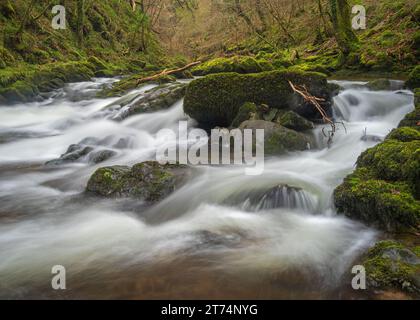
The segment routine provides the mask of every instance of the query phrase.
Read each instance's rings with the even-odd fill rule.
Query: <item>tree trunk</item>
[[[335,37],[340,48],[342,52],[346,55],[350,53],[355,47],[358,41],[358,39],[352,29],[351,22],[350,8],[347,0],[330,0],[330,6],[332,23],[334,28]]]
[[[85,9],[85,5],[84,0],[77,0],[77,35],[79,47],[83,46],[83,40],[84,36],[83,33],[84,23]]]

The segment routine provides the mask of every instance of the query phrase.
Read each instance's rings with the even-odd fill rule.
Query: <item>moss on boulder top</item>
[[[159,201],[174,191],[183,183],[187,167],[180,165],[172,165],[170,164],[162,165],[155,161],[149,161],[134,165],[132,168],[125,166],[115,166],[99,168],[90,178],[87,185],[86,191],[93,194],[104,197],[131,197],[151,202]]]
[[[222,57],[213,59],[202,64],[192,69],[192,74],[196,76],[202,76],[215,73],[220,73],[233,72],[246,74],[247,73],[256,73],[264,71],[269,71],[274,69],[271,63],[263,59],[255,59],[254,57],[246,56],[236,56],[228,58]]]
[[[330,110],[330,97],[331,89],[325,76],[319,73],[305,72],[272,71],[255,74],[242,75],[235,73],[224,73],[211,75],[192,81],[187,88],[184,103],[184,111],[201,124],[208,127],[223,126],[228,127],[237,115],[240,107],[246,102],[252,102],[258,104],[265,104],[272,108],[285,109],[290,109],[308,118],[317,118],[318,114],[314,107],[304,101],[303,98],[293,92],[288,81],[298,85],[305,85],[310,93],[326,100],[323,106],[326,110]]]

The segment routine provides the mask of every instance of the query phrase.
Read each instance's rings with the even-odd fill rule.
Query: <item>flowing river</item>
[[[159,128],[178,128],[178,121],[186,119],[181,101],[164,111],[135,115],[117,123],[103,108],[118,103],[119,98],[97,99],[96,92],[116,79],[94,79],[90,82],[70,84],[50,94],[41,102],[0,106],[0,298],[127,298],[131,299],[238,298],[270,299],[307,298],[345,298],[357,296],[351,289],[351,268],[361,253],[381,236],[377,231],[335,213],[332,198],[333,190],[353,168],[359,154],[385,137],[414,106],[410,91],[368,91],[362,82],[336,81],[343,88],[335,100],[334,115],[343,120],[344,126],[339,125],[332,145],[328,148],[319,125],[313,132],[318,148],[266,159],[264,173],[259,176],[246,176],[241,166],[199,166],[184,186],[153,207],[146,206],[139,201],[124,199],[114,200],[91,198],[83,193],[90,176],[97,168],[110,165],[130,165],[154,158],[156,147],[167,142],[155,137]],[[100,142],[97,147],[114,150],[114,156],[98,164],[92,163],[87,156],[75,162],[58,165],[44,165],[48,161],[59,158],[69,146],[87,138]],[[52,268],[56,264],[66,268],[66,290],[51,289]],[[129,93],[138,95],[154,86],[149,85]],[[189,119],[190,129],[195,123]]]

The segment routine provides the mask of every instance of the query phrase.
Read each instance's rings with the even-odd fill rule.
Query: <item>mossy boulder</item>
[[[314,73],[279,71],[270,71],[261,73],[244,75],[233,73],[214,74],[192,81],[187,88],[184,103],[184,111],[202,125],[206,127],[213,127],[217,126],[226,127],[230,125],[237,115],[240,107],[247,102],[252,102],[258,104],[266,104],[271,108],[290,109],[307,118],[318,118],[319,114],[312,105],[304,101],[302,97],[293,92],[288,81],[298,85],[305,85],[311,94],[324,99],[323,107],[329,112],[331,106],[330,97],[331,89],[328,85],[326,77],[322,74]]]
[[[192,74],[196,76],[202,76],[210,74],[219,73],[233,72],[240,73],[254,73],[271,70],[273,69],[272,65],[267,61],[263,59],[256,59],[252,57],[248,56],[235,56],[228,58],[222,57],[211,60],[204,63],[192,69]]]
[[[286,128],[276,123],[262,120],[249,120],[242,123],[239,128],[242,130],[247,129],[255,130],[258,129],[264,129],[264,150],[266,155],[274,155],[283,154],[289,151],[302,151],[308,149],[308,144],[310,144],[309,138],[303,134]]]
[[[396,241],[387,240],[378,242],[374,247],[369,250],[362,264],[366,269],[367,281],[369,287],[385,289],[392,288],[402,289],[411,293],[420,293],[420,247],[407,248],[402,244]]]
[[[354,173],[347,177],[341,185],[334,190],[334,201],[338,212],[342,213],[351,218],[363,221],[367,224],[392,232],[406,231],[412,229],[417,229],[420,222],[420,202],[413,197],[410,186],[403,182],[389,182],[372,177],[372,175],[366,168],[356,169]]]
[[[284,127],[298,131],[302,131],[312,129],[314,128],[314,123],[304,118],[296,113],[292,111],[288,111],[284,113],[277,117],[276,122]]]
[[[232,122],[230,127],[236,128],[240,126],[244,121],[249,120],[252,116],[252,115],[257,113],[257,107],[255,103],[250,102],[246,102],[240,107],[236,116]]]
[[[95,171],[93,175],[89,179],[86,190],[87,192],[98,196],[114,198],[117,197],[129,197],[151,202],[155,202],[161,200],[176,190],[184,182],[187,170],[187,166],[167,164],[162,165],[155,161],[149,161],[137,164],[132,167],[124,166],[114,166],[101,168]]]
[[[420,66],[418,65],[410,72],[407,82],[406,80],[406,85],[407,87],[412,89],[416,88],[420,88]]]

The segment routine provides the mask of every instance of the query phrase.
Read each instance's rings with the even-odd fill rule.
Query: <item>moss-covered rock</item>
[[[398,242],[388,240],[379,242],[372,248],[368,252],[362,264],[365,265],[368,284],[371,287],[384,289],[393,288],[402,289],[411,293],[420,293],[420,247],[408,248]]]
[[[420,66],[418,65],[410,72],[408,80],[406,81],[406,85],[407,87],[412,89],[416,88],[420,88]]]
[[[149,202],[155,202],[160,200],[167,196],[181,186],[184,180],[187,168],[186,166],[176,165],[162,165],[154,161],[149,161],[134,165],[132,168],[125,166],[118,166],[106,167],[96,170],[89,180],[87,186],[86,191],[99,196],[108,197],[130,197],[143,200]]]
[[[255,74],[242,75],[234,73],[224,73],[211,75],[192,81],[187,88],[184,103],[184,111],[202,125],[212,127],[219,126],[226,127],[230,125],[241,107],[246,102],[252,102],[258,104],[265,104],[272,108],[290,109],[307,118],[319,118],[318,112],[300,96],[294,93],[290,86],[288,81],[298,85],[305,85],[311,94],[324,99],[323,107],[329,112],[331,104],[330,99],[331,90],[324,75],[316,73],[277,71],[272,71]]]
[[[360,220],[368,224],[391,232],[400,231],[405,231],[411,229],[417,229],[420,222],[420,202],[414,198],[410,186],[403,182],[389,182],[373,177],[372,173],[365,168],[360,168],[350,175],[344,181],[334,192],[334,201],[338,212],[343,213],[348,217]]]
[[[293,111],[287,111],[279,116],[276,120],[277,123],[287,128],[299,131],[307,130],[315,128],[313,122],[307,120]]]
[[[252,115],[257,113],[257,107],[255,103],[250,102],[246,102],[240,107],[236,116],[232,122],[230,127],[236,128],[240,126],[244,121],[249,120],[252,116]]]
[[[255,130],[258,129],[264,129],[264,149],[266,155],[275,155],[282,154],[288,151],[302,151],[307,149],[310,142],[309,138],[303,134],[286,128],[276,123],[262,120],[249,120],[242,123],[239,128],[242,130],[247,129]]]
[[[252,57],[248,56],[236,56],[228,58],[221,57],[206,62],[192,69],[192,74],[198,76],[202,76],[215,73],[224,73],[228,72],[245,73],[255,73],[264,71],[268,71],[273,69],[271,63],[263,59],[256,59]]]
[[[393,130],[387,137],[390,139],[398,140],[404,142],[409,142],[415,140],[420,140],[420,126],[416,127],[400,127]]]

